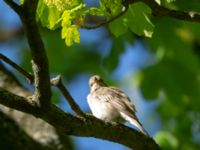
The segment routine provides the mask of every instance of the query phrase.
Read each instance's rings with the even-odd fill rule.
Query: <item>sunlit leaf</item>
[[[80,7],[81,3],[81,0],[67,0],[69,1],[63,0],[39,0],[37,11],[37,15],[39,20],[41,21],[42,25],[50,29],[54,29],[58,27],[61,19],[61,13],[62,15],[65,10],[72,10],[77,8],[75,7]]]
[[[79,43],[80,43],[80,34],[78,30],[78,27],[76,26],[72,26],[65,29],[64,27],[62,30],[62,36],[65,40],[66,45],[69,46],[73,45],[74,42]]]
[[[154,26],[147,15],[151,13],[151,9],[148,6],[143,3],[139,2],[140,3],[137,3],[130,5],[128,11],[125,15],[127,17],[128,21],[127,23],[132,32],[133,32],[139,35],[145,35],[147,37],[151,37],[153,33]]]
[[[79,43],[80,43],[80,34],[78,30],[78,26],[74,25],[72,25],[72,15],[71,17],[72,12],[71,11],[67,11],[67,10],[63,13],[62,18],[62,24],[61,22],[62,29],[61,33],[62,39],[65,39],[65,42],[67,46],[71,46],[74,42]]]
[[[20,0],[20,4],[21,6],[24,2],[24,0]]]
[[[110,23],[109,26],[110,31],[117,37],[123,34],[127,31],[128,28],[127,23],[128,20],[126,18],[122,17],[119,18]]]
[[[173,150],[171,149],[176,149],[178,147],[179,143],[176,137],[169,132],[165,131],[161,131],[157,133],[155,137],[156,142],[164,149],[169,150],[169,149]]]
[[[108,19],[109,19],[114,16],[116,15],[120,12],[121,12],[123,7],[121,3],[121,0],[100,0],[100,5],[102,10],[105,11],[107,18]]]
[[[52,6],[50,7],[45,4],[43,0],[40,0],[38,4],[37,12],[37,16],[40,21],[42,25],[50,29],[55,29],[59,22],[61,16],[60,16],[61,14],[59,10],[54,6]]]
[[[82,1],[80,0],[39,0],[41,1],[50,8],[51,7],[56,7],[58,11],[63,12],[61,11],[68,10],[69,10],[80,4]]]
[[[175,2],[177,0],[166,0],[168,3]]]
[[[153,33],[154,26],[151,22],[148,16],[151,12],[151,9],[146,5],[143,3],[140,2],[130,5],[128,10],[124,15],[110,23],[109,26],[109,27],[111,31],[115,36],[119,36],[123,34],[127,31],[128,28],[130,28],[130,30],[138,35],[142,36],[143,35],[147,37],[151,37]]]

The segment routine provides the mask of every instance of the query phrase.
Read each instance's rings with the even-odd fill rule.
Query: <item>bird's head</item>
[[[99,75],[95,75],[91,77],[90,77],[89,81],[89,85],[91,89],[92,91],[92,89],[95,90],[95,89],[100,87],[101,86],[106,86],[106,85],[102,79]]]

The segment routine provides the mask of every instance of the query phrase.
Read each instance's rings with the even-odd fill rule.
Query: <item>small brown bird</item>
[[[142,133],[148,136],[148,134],[144,128],[142,126],[135,114],[136,112],[135,106],[132,104],[129,98],[124,92],[117,88],[113,87],[108,87],[103,81],[99,75],[94,75],[89,79],[90,92],[87,98],[88,103],[91,110],[94,116],[105,121],[111,121],[117,122],[121,120],[122,121],[128,121],[133,125],[137,127]]]

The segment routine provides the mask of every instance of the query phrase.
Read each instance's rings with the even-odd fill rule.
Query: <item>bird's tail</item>
[[[133,117],[130,117],[130,120],[129,120],[131,124],[132,124],[138,128],[142,133],[148,136],[149,136],[149,135],[142,125],[139,121],[137,117],[135,115],[133,119]]]
[[[142,125],[139,121],[137,117],[138,116],[132,115],[130,116],[126,115],[125,117],[125,114],[123,114],[124,118],[128,121],[133,125],[138,128],[141,132],[147,136],[149,136],[149,135],[145,129],[144,129]]]

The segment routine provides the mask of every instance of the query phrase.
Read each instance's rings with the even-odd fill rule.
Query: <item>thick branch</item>
[[[32,59],[32,64],[34,75],[34,84],[35,86],[34,99],[43,110],[47,110],[50,106],[51,105],[50,100],[51,96],[50,81],[49,70],[48,61],[43,42],[40,35],[38,27],[36,21],[36,11],[38,0],[25,0],[24,4],[19,9],[23,9],[23,13],[18,13],[18,11],[16,11],[20,17],[24,26],[25,33],[28,39],[28,42],[30,47],[33,60]],[[6,2],[11,0],[5,0]],[[8,4],[13,8],[10,4],[9,2]]]
[[[181,20],[189,21],[194,22],[200,22],[200,14],[196,12],[191,11],[187,12],[175,10],[169,9],[162,6],[161,6],[153,0],[129,0],[130,5],[132,3],[139,2],[143,2],[149,6],[152,10],[153,15],[156,16],[167,16],[175,18]]]
[[[73,98],[65,87],[62,82],[61,77],[59,74],[57,77],[56,77],[51,80],[51,84],[58,87],[68,102],[74,112],[78,115],[82,117],[86,116],[85,115]],[[34,79],[33,75],[27,72],[22,68],[14,62],[2,54],[0,52],[0,59],[1,59],[5,62],[10,65],[26,77],[27,77],[28,80],[32,83],[33,83]]]
[[[20,97],[16,95],[12,94],[9,92],[0,87],[0,103],[8,107],[18,110],[20,110],[27,113],[32,114],[36,114],[40,113],[37,111],[39,110],[35,102],[23,97]]]
[[[45,113],[39,113],[38,115],[38,112],[33,103],[28,101],[28,99],[15,95],[1,88],[0,89],[0,103],[6,106],[17,109],[24,112],[33,114],[34,115],[41,118],[53,126],[60,131],[66,134],[70,135],[90,137],[94,137],[103,139],[115,142],[120,143],[134,149],[141,150],[145,150],[149,149],[158,150],[160,149],[158,145],[154,142],[154,140],[142,134],[137,131],[125,126],[108,123],[106,123],[98,119],[91,116],[87,116],[87,119],[84,119],[73,116],[69,114],[67,114],[58,108],[54,105],[52,105],[52,109],[49,111]]]
[[[52,79],[51,81],[52,85],[57,86],[57,88],[61,91],[65,98],[68,102],[70,106],[75,113],[81,117],[85,117],[85,115],[73,98],[63,84],[61,79],[61,75],[58,75],[58,76]]]
[[[36,118],[32,115],[15,110],[7,107],[0,104],[0,111],[1,111],[17,122],[17,123],[20,127],[22,129],[33,139],[44,146],[50,147],[55,150],[72,150],[73,148],[71,141],[68,136],[69,135],[63,134],[64,133],[58,131],[48,123],[41,119]],[[31,92],[21,85],[14,75],[3,66],[0,61],[0,75],[1,79],[0,82],[0,86],[13,93],[17,93],[18,95],[26,97],[32,95]],[[18,139],[14,142],[18,142],[16,141],[21,139]],[[12,138],[10,137],[10,139],[14,139]],[[0,146],[1,148],[1,143]]]
[[[33,139],[22,129],[18,126],[18,124],[5,114],[4,113],[0,111],[0,133],[1,131],[0,138],[0,149],[4,150],[7,149],[18,149],[39,150],[54,150],[51,148],[46,146],[39,143]],[[12,144],[12,146],[11,147],[7,146],[9,145]],[[2,131],[4,132],[1,132]],[[13,140],[14,139],[16,140]]]

